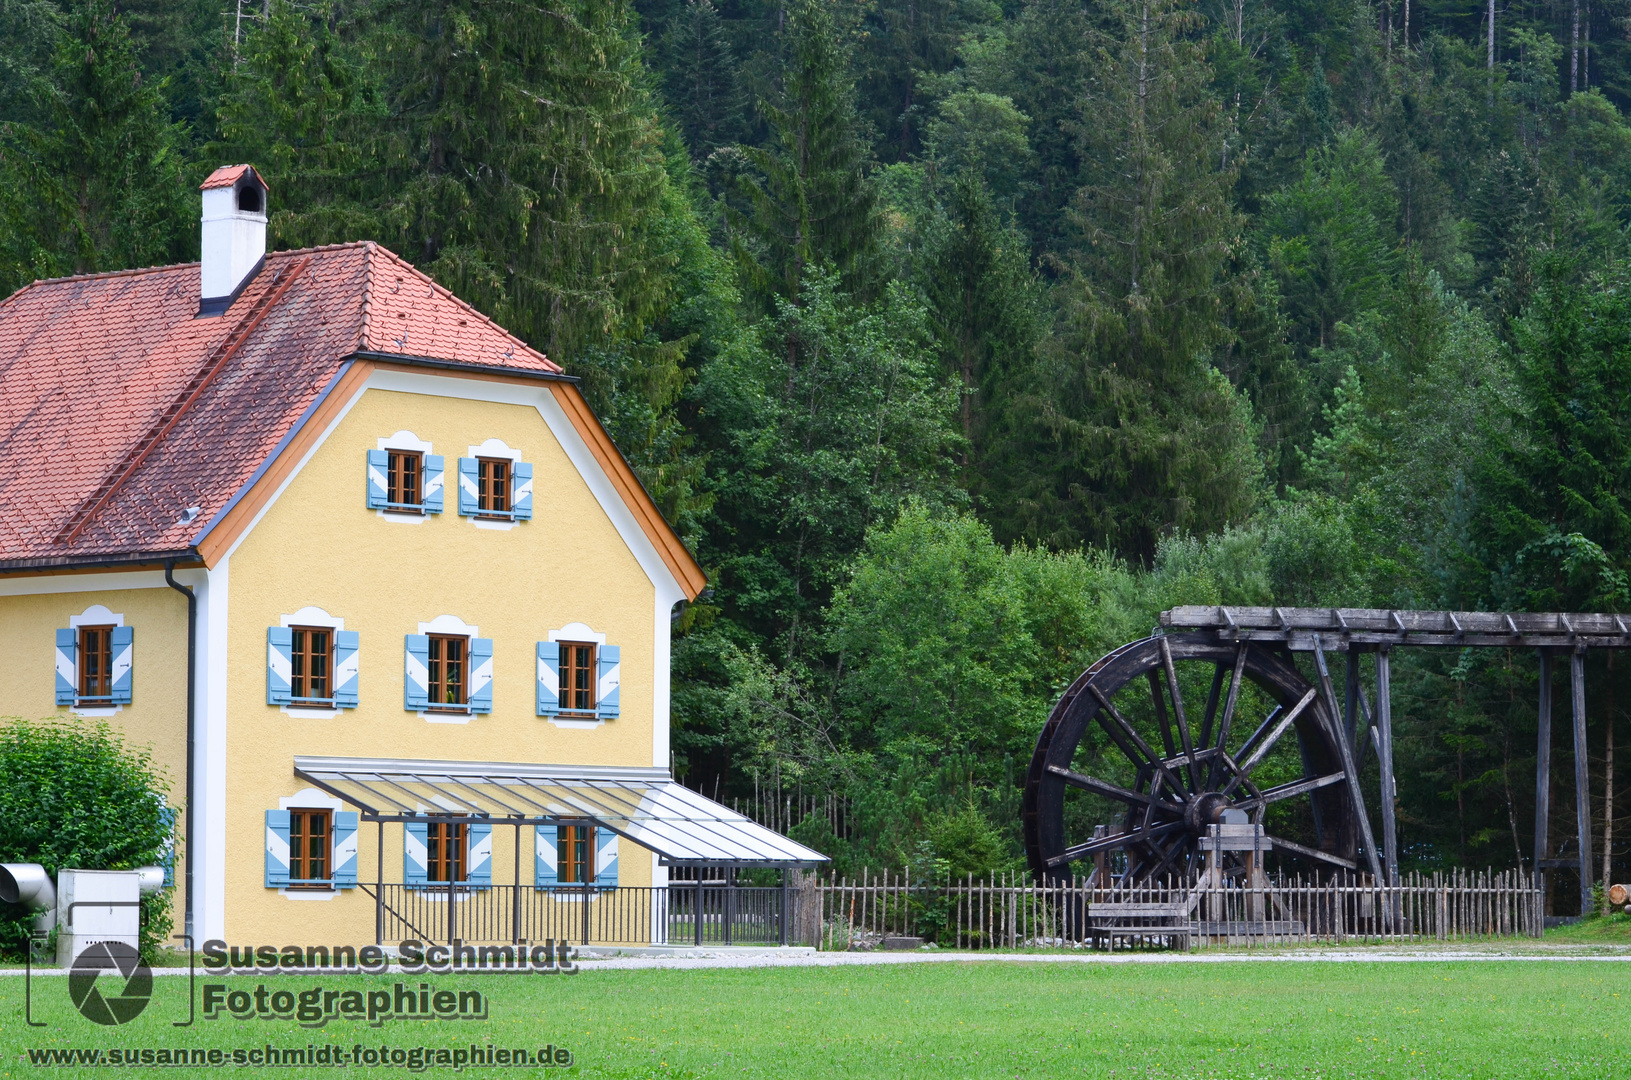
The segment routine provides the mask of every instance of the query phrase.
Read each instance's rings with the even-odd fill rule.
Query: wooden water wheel
[[[1065,879],[1112,854],[1122,882],[1198,874],[1209,826],[1241,821],[1260,826],[1277,859],[1294,859],[1322,869],[1359,869],[1359,851],[1370,839],[1354,764],[1328,695],[1305,678],[1282,647],[1223,641],[1212,633],[1178,633],[1135,641],[1106,655],[1076,679],[1049,715],[1030,765],[1023,805],[1023,828],[1031,868],[1039,880]]]

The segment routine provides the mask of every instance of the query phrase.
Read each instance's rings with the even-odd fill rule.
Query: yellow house
[[[544,940],[683,944],[733,932],[733,911],[759,910],[759,935],[786,933],[775,895],[705,897],[702,867],[811,865],[822,857],[680,786],[669,775],[669,633],[675,606],[696,596],[705,580],[562,369],[373,243],[266,253],[266,186],[250,166],[220,169],[203,184],[203,259],[197,264],[34,282],[0,304],[0,650],[0,715],[102,717],[154,751],[173,779],[185,835],[176,870],[176,916],[195,940],[279,943]],[[675,866],[691,884],[668,889]]]

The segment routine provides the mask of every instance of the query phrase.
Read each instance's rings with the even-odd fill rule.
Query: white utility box
[[[58,925],[57,962],[60,967],[70,967],[81,952],[97,942],[118,941],[134,949],[139,949],[140,899],[143,892],[144,870],[102,871],[63,869],[58,874]]]

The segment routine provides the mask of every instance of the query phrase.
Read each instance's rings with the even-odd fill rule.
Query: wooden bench
[[[1096,943],[1103,938],[1113,949],[1115,938],[1167,938],[1176,947],[1187,949],[1190,943],[1192,902],[1163,903],[1102,902],[1089,904],[1087,913],[1090,932]]]

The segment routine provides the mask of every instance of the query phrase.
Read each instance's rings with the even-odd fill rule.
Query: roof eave
[[[180,565],[203,565],[203,560],[196,548],[190,546],[184,549],[77,556],[59,556],[11,560],[0,560],[0,575],[18,576],[43,573],[127,569],[158,569],[169,563]]]
[[[413,367],[534,379],[551,382],[580,383],[580,378],[563,373],[493,364],[481,364],[472,362],[366,350],[359,350],[349,355],[346,359],[361,359]]]

